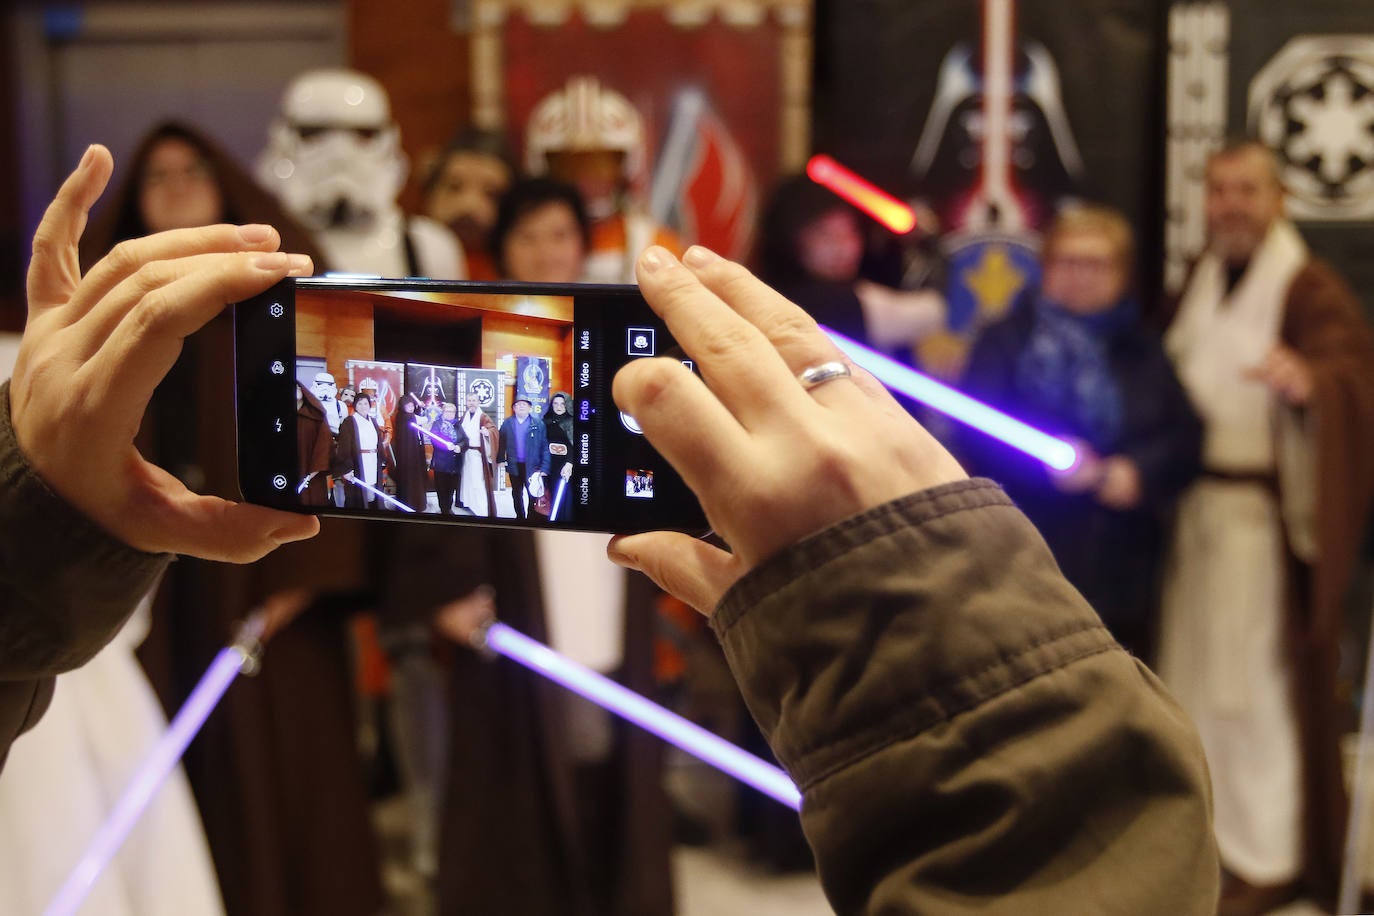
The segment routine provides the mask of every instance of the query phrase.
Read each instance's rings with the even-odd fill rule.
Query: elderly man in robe
[[[1216,833],[1226,877],[1220,913],[1263,913],[1301,894],[1332,900],[1338,878],[1345,806],[1339,755],[1335,678],[1343,599],[1361,541],[1374,480],[1374,341],[1355,296],[1330,265],[1312,255],[1284,213],[1284,194],[1273,154],[1257,143],[1237,141],[1213,155],[1207,169],[1208,248],[1193,269],[1165,339],[1166,349],[1204,424],[1203,476],[1182,496],[1164,588],[1159,673],[1200,729],[1214,784]]]

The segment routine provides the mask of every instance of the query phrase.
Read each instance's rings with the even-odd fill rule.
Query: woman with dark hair
[[[582,280],[591,240],[590,224],[580,194],[573,186],[547,178],[529,178],[517,181],[502,198],[491,237],[490,247],[502,276],[524,282],[572,283]]]
[[[152,629],[139,654],[167,710],[178,709],[239,622],[257,607],[282,607],[261,674],[229,691],[186,754],[185,767],[197,800],[229,916],[372,915],[382,907],[383,895],[364,779],[355,741],[354,698],[347,617],[358,605],[355,593],[370,583],[360,526],[336,522],[324,527],[319,537],[245,567],[184,558],[170,566],[154,605]],[[82,263],[91,264],[120,241],[179,226],[221,222],[260,223],[276,227],[284,249],[312,255],[316,271],[327,268],[309,235],[214,141],[186,124],[167,122],[154,127],[136,149],[122,183],[82,240]],[[140,434],[145,453],[200,492],[237,496],[232,326],[228,311],[185,340],[182,354],[155,394]]]
[[[556,391],[550,401],[550,408],[544,419],[552,459],[549,477],[551,490],[550,500],[554,500],[559,487],[572,476],[574,462],[573,457],[574,425],[571,410],[571,396],[566,391]],[[559,503],[559,510],[564,509],[564,503]],[[551,512],[550,521],[557,521]]]
[[[273,196],[258,186],[241,166],[213,140],[186,124],[169,120],[152,127],[129,159],[125,178],[83,237],[81,247],[83,265],[91,265],[119,242],[170,229],[221,223],[271,225],[280,232],[283,249],[312,256],[317,272],[329,269],[309,232],[289,217]]]
[[[899,290],[866,280],[860,275],[865,255],[864,217],[845,201],[805,176],[796,176],[783,180],[773,192],[763,214],[758,247],[760,278],[804,309],[822,325],[891,353],[911,348],[921,338],[944,327],[946,308],[942,296],[933,290]]]

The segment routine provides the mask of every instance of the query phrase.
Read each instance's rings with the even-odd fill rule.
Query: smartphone
[[[709,528],[698,501],[677,473],[647,441],[634,418],[618,410],[611,397],[611,382],[618,369],[635,359],[667,355],[696,370],[634,286],[522,284],[326,277],[285,280],[261,295],[234,305],[237,443],[240,490],[245,501],[301,513],[621,533],[672,529],[702,536]]]

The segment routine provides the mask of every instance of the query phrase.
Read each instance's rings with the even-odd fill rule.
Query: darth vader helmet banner
[[[1022,290],[1038,282],[1039,233],[1062,200],[1074,193],[1083,177],[1083,164],[1064,105],[1058,69],[1045,45],[1018,34],[1014,0],[981,0],[981,32],[978,42],[958,42],[943,57],[929,112],[911,163],[913,174],[933,205],[945,231],[943,245],[948,261],[949,326],[956,331],[972,330],[1003,315]]]
[[[886,244],[907,249],[886,279],[905,286],[925,284],[942,275],[950,332],[926,335],[916,347],[919,361],[954,376],[976,331],[1008,313],[1023,294],[1039,283],[1039,236],[1062,206],[1079,198],[1097,201],[1125,212],[1146,244],[1155,234],[1158,192],[1149,179],[1160,162],[1156,102],[1150,97],[1164,54],[1154,0],[930,0],[920,3],[882,0],[861,4],[825,3],[825,28],[817,33],[816,146],[889,192],[937,216],[938,251],[916,250],[917,242],[903,238]]]

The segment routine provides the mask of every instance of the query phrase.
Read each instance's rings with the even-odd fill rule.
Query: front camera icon
[[[280,490],[284,490],[288,484],[288,479],[283,475],[279,474],[272,477],[272,484],[275,489]]]
[[[284,374],[285,370],[284,364],[279,360],[275,360],[271,365],[270,369],[272,374],[280,376]]]

